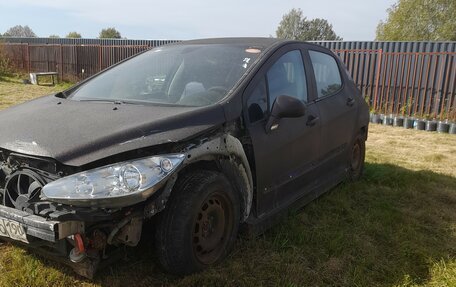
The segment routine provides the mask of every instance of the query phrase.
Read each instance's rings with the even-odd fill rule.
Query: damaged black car
[[[368,127],[368,107],[340,60],[328,49],[308,43],[267,38],[227,38],[186,41],[152,49],[113,66],[65,91],[36,99],[0,112],[0,237],[33,248],[38,252],[70,265],[79,274],[91,278],[96,270],[126,246],[137,246],[142,236],[144,222],[153,221],[156,253],[163,268],[169,272],[181,275],[199,271],[224,259],[230,251],[240,229],[255,233],[263,231],[288,210],[302,206],[344,180],[356,180],[362,175]]]

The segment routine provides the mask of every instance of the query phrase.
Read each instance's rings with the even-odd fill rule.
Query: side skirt
[[[258,218],[251,216],[240,226],[240,234],[247,237],[254,237],[263,233],[288,216],[290,212],[299,210],[309,203],[335,187],[341,183],[346,179],[346,171],[342,169],[342,171],[333,175],[331,180],[326,180],[302,195],[286,204],[282,205],[265,216],[261,218]]]

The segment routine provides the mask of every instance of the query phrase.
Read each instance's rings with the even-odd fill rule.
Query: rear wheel
[[[156,246],[159,259],[162,265],[168,272],[180,275],[192,273],[219,262],[227,256],[235,241],[238,229],[240,217],[240,207],[239,198],[224,175],[219,172],[200,170],[185,174],[177,182],[167,206],[161,215],[156,233]]]
[[[358,135],[355,139],[351,147],[348,163],[348,176],[349,180],[354,181],[358,180],[362,176],[364,168],[365,152],[365,141],[363,135]]]

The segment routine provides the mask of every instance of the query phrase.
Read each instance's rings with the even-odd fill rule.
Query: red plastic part
[[[85,251],[84,243],[82,237],[79,233],[78,233],[74,235],[75,245],[75,246],[80,253],[86,252]]]

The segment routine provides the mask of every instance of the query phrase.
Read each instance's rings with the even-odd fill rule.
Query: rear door
[[[308,52],[307,59],[311,64],[314,83],[313,97],[320,113],[321,125],[321,164],[322,172],[326,174],[332,174],[344,171],[347,163],[347,152],[353,138],[353,133],[357,115],[356,108],[356,99],[355,95],[351,95],[345,87],[344,78],[342,72],[343,67],[333,54],[326,50],[313,47]]]
[[[244,116],[252,142],[256,167],[255,175],[257,192],[256,201],[257,216],[260,217],[271,210],[287,204],[297,199],[314,180],[313,168],[318,157],[320,142],[320,126],[318,110],[309,93],[310,88],[309,68],[304,66],[301,45],[293,44],[281,48],[272,55],[268,61],[264,64],[248,86],[244,94]],[[286,95],[298,98],[306,104],[306,114],[298,118],[287,118],[281,119],[277,128],[269,131],[265,129],[268,116],[275,99],[278,95]]]

